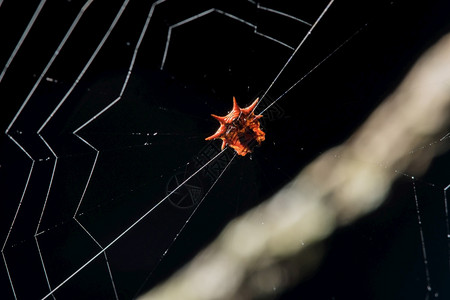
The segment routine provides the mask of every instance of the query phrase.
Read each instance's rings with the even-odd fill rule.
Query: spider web
[[[400,2],[370,2],[310,1],[306,4],[264,1],[64,1],[36,0],[23,3],[0,0],[0,31],[4,41],[0,51],[0,84],[2,140],[0,154],[2,265],[0,280],[4,299],[74,298],[121,299],[135,298],[183,264],[219,232],[231,218],[258,204],[285,184],[304,166],[323,151],[343,141],[399,82],[410,64],[448,27],[442,3],[434,2],[424,8]],[[450,262],[448,209],[450,193],[448,153],[436,160],[425,175],[403,174],[383,207],[368,218],[338,233],[331,243],[330,254],[314,278],[285,293],[286,299],[297,293],[307,299],[371,298],[378,299],[424,299],[449,297],[448,287]],[[220,150],[220,142],[207,142],[203,139],[215,131],[217,124],[208,114],[224,115],[231,107],[233,95],[242,107],[261,97],[256,112],[265,114],[262,122],[268,139],[248,157],[237,157],[231,149]],[[449,144],[450,136],[447,132],[441,139],[405,154],[426,156],[440,146]],[[367,157],[367,163],[378,164]]]

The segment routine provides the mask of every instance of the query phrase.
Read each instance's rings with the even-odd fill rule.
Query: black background
[[[32,166],[33,171],[14,226],[3,253],[19,299],[41,298],[49,292],[36,243],[37,239],[50,283],[53,288],[101,250],[95,241],[104,247],[164,197],[175,177],[184,179],[207,161],[206,157],[218,151],[219,141],[205,142],[204,138],[215,131],[218,124],[209,114],[226,115],[234,95],[242,107],[263,94],[293,51],[255,33],[254,29],[217,11],[173,29],[164,67],[160,69],[169,26],[212,7],[229,13],[258,26],[258,32],[274,37],[295,48],[310,28],[302,23],[259,9],[249,1],[169,1],[156,7],[139,50],[128,84],[119,101],[78,132],[90,146],[72,133],[119,97],[137,43],[152,3],[132,0],[88,69],[83,70],[123,3],[119,1],[93,1],[58,56],[8,133],[34,160],[35,164],[5,132],[83,5],[83,1],[48,1],[0,83],[0,138],[1,238],[6,238]],[[229,148],[220,160],[187,184],[201,189],[202,205],[180,209],[167,200],[106,251],[109,264],[120,299],[132,298],[166,277],[214,238],[230,219],[259,203],[275,192],[318,155],[345,140],[398,84],[419,55],[449,30],[450,6],[446,1],[364,1],[336,1],[262,101],[260,109],[269,104],[348,39],[345,44],[266,112],[262,121],[268,139],[249,156],[235,158],[219,179],[220,172],[234,155]],[[305,281],[278,297],[286,299],[402,299],[449,298],[449,262],[443,190],[450,183],[448,154],[435,159],[429,171],[413,184],[410,173],[397,182],[385,204],[375,213],[347,228],[342,229],[328,240],[329,250],[320,268]],[[102,254],[55,293],[56,298],[67,299],[93,298],[106,299],[114,298],[105,258]],[[5,0],[0,9],[0,66],[5,65],[39,2],[30,0],[27,4]],[[281,11],[313,23],[329,2],[260,1],[260,5]],[[429,263],[431,290],[427,292],[427,284],[414,196],[419,200]],[[49,195],[48,189],[56,158],[36,133],[63,98],[63,103],[40,133],[58,157]],[[7,300],[13,296],[4,264],[0,272],[1,289]],[[95,168],[84,197],[83,192],[95,159]],[[36,238],[35,231],[45,202],[46,208]],[[76,218],[87,232],[72,217],[82,197],[82,204]],[[433,150],[427,146],[413,155]],[[80,81],[67,93],[81,73]],[[187,225],[174,241],[187,219]]]

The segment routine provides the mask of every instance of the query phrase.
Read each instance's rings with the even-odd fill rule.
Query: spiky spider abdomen
[[[259,99],[258,97],[250,106],[244,108],[240,108],[237,103],[235,97],[233,97],[233,110],[227,115],[222,117],[212,114],[212,116],[220,122],[220,126],[216,133],[206,138],[205,140],[222,139],[222,150],[228,145],[235,150],[238,155],[244,156],[248,153],[251,153],[254,146],[259,145],[265,140],[265,134],[261,129],[259,120],[263,115],[255,115],[253,111],[257,104]]]

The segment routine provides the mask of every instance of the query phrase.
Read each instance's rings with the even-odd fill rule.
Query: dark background
[[[231,108],[233,95],[243,107],[263,94],[293,51],[260,35],[265,34],[296,48],[310,28],[303,23],[260,9],[250,1],[168,1],[155,7],[128,79],[129,67],[152,4],[148,1],[130,1],[125,8],[121,1],[93,1],[38,84],[34,86],[85,3],[81,1],[47,1],[0,83],[0,179],[1,201],[0,234],[6,263],[0,271],[0,286],[5,299],[13,298],[7,267],[18,299],[40,299],[77,270],[165,197],[172,190],[219,152],[220,141],[204,142],[219,126],[210,114],[225,115]],[[120,299],[131,299],[154,285],[186,262],[218,234],[229,220],[261,202],[278,190],[318,155],[345,140],[398,84],[419,55],[450,29],[450,5],[445,1],[364,1],[335,1],[260,104],[258,112],[275,100],[337,48],[343,46],[263,114],[262,124],[268,139],[250,155],[233,159],[233,151],[229,149],[168,198],[106,251],[55,292],[55,297],[63,299],[80,298],[114,299],[113,281]],[[449,259],[443,189],[449,184],[449,155],[445,154],[436,159],[426,174],[405,174],[395,185],[387,201],[379,210],[348,228],[341,229],[327,241],[328,253],[319,269],[302,283],[277,297],[284,299],[449,299]],[[6,64],[40,1],[20,2],[5,0],[0,7],[0,67]],[[329,2],[260,1],[259,5],[284,12],[312,24]],[[431,285],[428,291],[415,197],[419,200]],[[165,61],[161,69],[169,26],[210,9],[217,10],[173,29]],[[110,35],[102,42],[121,7],[125,9]],[[226,12],[257,26],[257,30],[225,15],[220,12]],[[434,149],[432,145],[414,151],[412,155],[421,155]],[[19,205],[13,229],[8,233]],[[26,105],[12,122],[24,101]]]

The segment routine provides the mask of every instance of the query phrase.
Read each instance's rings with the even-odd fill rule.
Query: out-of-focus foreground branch
[[[361,128],[345,143],[326,152],[309,165],[289,184],[266,202],[231,222],[214,242],[190,263],[166,282],[144,295],[141,299],[206,299],[250,299],[269,296],[274,293],[273,288],[282,289],[300,279],[319,261],[321,254],[321,242],[337,228],[351,222],[376,208],[385,197],[398,173],[393,170],[410,171],[419,167],[424,170],[432,157],[418,159],[408,152],[439,138],[449,127],[450,109],[450,34],[426,53],[415,65],[396,91],[377,108]]]

